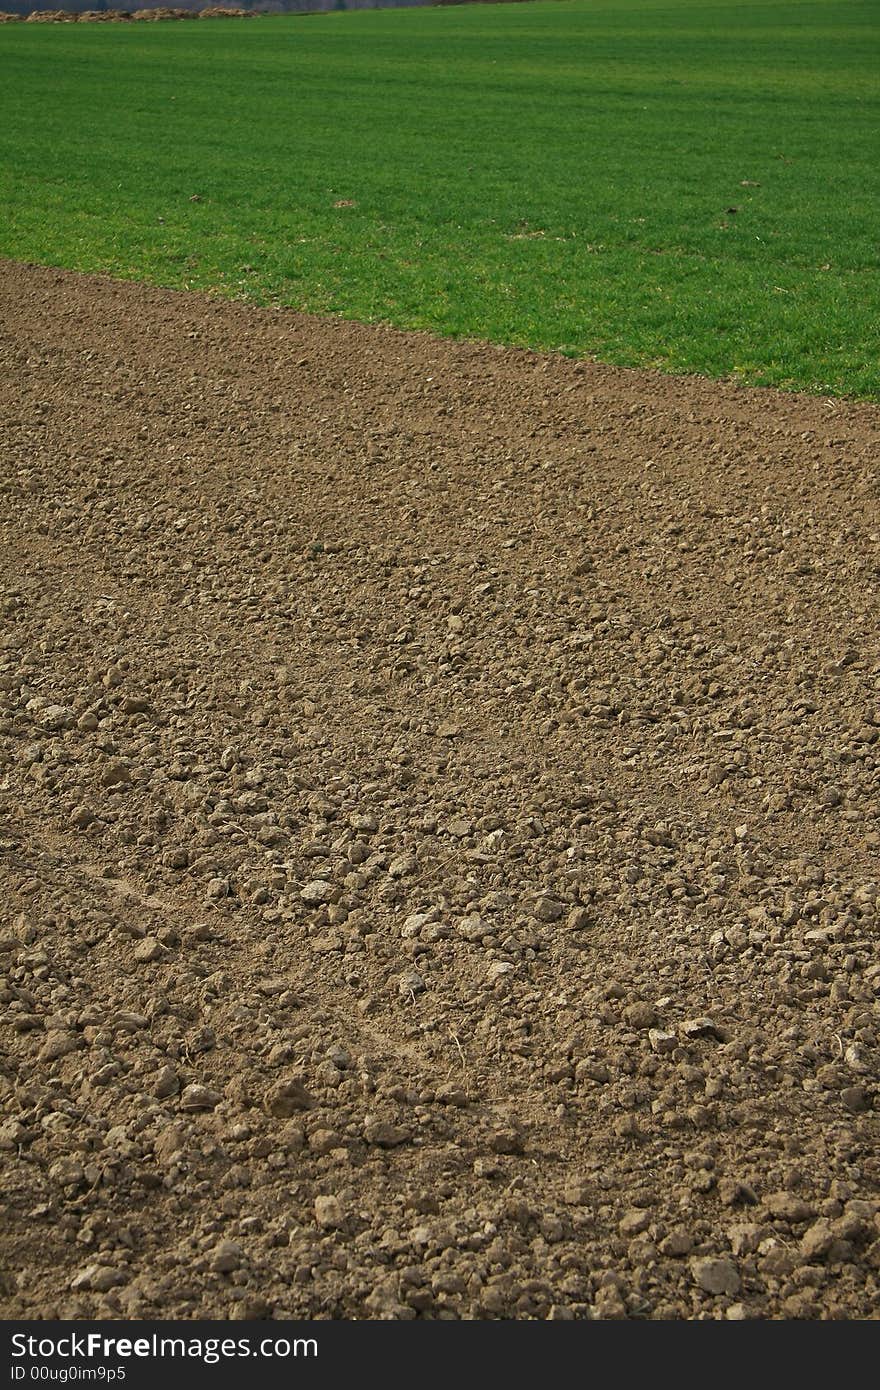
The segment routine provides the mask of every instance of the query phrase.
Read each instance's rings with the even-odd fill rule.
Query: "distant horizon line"
[[[240,4],[216,4],[209,0],[182,0],[172,7],[161,0],[142,0],[131,9],[107,3],[103,0],[78,0],[55,7],[36,8],[27,0],[5,0],[8,8],[0,9],[0,18],[19,18],[25,21],[33,16],[39,16],[49,23],[57,16],[69,16],[72,21],[85,14],[96,15],[103,14],[121,20],[130,19],[147,11],[164,11],[168,18],[179,18],[184,14],[196,16],[210,10],[214,16],[218,11],[225,12],[231,17],[246,17],[277,14],[315,14],[349,10],[458,6],[474,4],[529,3],[534,0],[240,0]]]

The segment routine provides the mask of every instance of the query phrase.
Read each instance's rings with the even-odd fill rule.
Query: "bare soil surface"
[[[2,642],[0,649],[0,1147],[5,1317],[630,1318],[876,1318],[880,1312],[880,1152],[878,1148],[880,752],[878,408],[614,369],[0,263]]]

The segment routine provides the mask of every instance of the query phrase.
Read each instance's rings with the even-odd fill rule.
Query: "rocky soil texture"
[[[645,374],[240,306],[6,263],[0,266],[2,641],[0,649],[0,1175],[5,1317],[630,1318],[876,1318],[880,1312],[880,1152],[878,1148],[880,752],[878,408]]]

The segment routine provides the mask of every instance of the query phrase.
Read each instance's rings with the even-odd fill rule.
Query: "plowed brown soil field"
[[[878,407],[626,371],[233,304],[7,263],[0,265],[2,648],[0,652],[0,1179],[5,1317],[876,1318],[880,1309],[880,1152],[878,1148],[880,752]]]

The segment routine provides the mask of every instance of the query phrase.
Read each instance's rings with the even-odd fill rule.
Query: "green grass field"
[[[880,13],[874,0],[552,0],[548,3],[341,13],[185,24],[9,26],[0,27],[0,255],[356,318],[561,351],[616,363],[739,377],[743,381],[880,399],[878,236]]]

